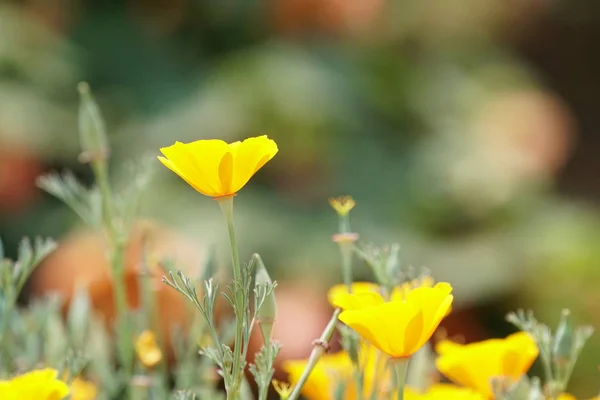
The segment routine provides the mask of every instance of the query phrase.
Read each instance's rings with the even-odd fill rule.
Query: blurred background
[[[112,141],[111,176],[116,185],[127,186],[124,170],[130,161],[157,155],[159,147],[204,138],[219,138],[230,141],[266,133],[278,143],[281,151],[236,198],[237,225],[244,259],[259,251],[280,285],[278,292],[280,311],[276,335],[285,345],[284,357],[304,357],[330,315],[324,292],[340,279],[338,248],[330,240],[338,221],[326,198],[350,193],[358,203],[351,220],[363,243],[400,243],[405,264],[429,268],[437,279],[452,282],[457,298],[456,310],[444,326],[449,333],[473,340],[504,335],[513,329],[503,320],[507,310],[532,307],[543,322],[557,322],[562,308],[570,308],[577,322],[600,326],[600,220],[599,137],[600,59],[600,3],[596,0],[446,0],[28,0],[2,0],[0,7],[0,236],[12,257],[22,236],[46,235],[61,239],[60,253],[49,258],[35,277],[29,293],[36,296],[62,284],[66,292],[75,279],[93,279],[105,265],[101,246],[65,205],[36,189],[35,178],[44,172],[71,170],[83,181],[92,182],[89,167],[78,162],[77,81],[89,81],[104,112]],[[161,253],[180,257],[191,265],[201,265],[208,247],[215,245],[221,262],[228,263],[227,238],[217,206],[158,165],[143,199],[140,223],[156,232]],[[594,336],[576,369],[570,392],[589,397],[597,392],[600,335]],[[366,268],[356,261],[359,278],[369,279]],[[298,332],[297,321],[304,321],[305,331]]]

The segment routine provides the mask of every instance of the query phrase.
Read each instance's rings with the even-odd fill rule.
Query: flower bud
[[[571,361],[573,350],[573,337],[574,331],[569,319],[570,311],[565,309],[562,313],[561,319],[555,333],[552,345],[552,354],[553,362],[558,365],[566,365]]]
[[[78,84],[78,89],[80,96],[79,119],[79,126],[80,144],[82,151],[80,158],[81,162],[91,162],[95,160],[101,160],[106,158],[108,154],[108,142],[105,124],[98,106],[87,83],[83,82]]]
[[[269,343],[271,339],[274,324],[276,317],[276,301],[274,291],[276,284],[273,283],[262,260],[258,254],[254,254],[253,258],[256,264],[255,291],[257,294],[263,291],[267,291],[267,293],[263,303],[257,312],[257,320],[265,343]]]
[[[336,212],[340,217],[344,217],[354,208],[356,204],[352,197],[347,195],[348,196],[343,196],[336,198],[329,198],[329,202],[331,206]]]
[[[162,352],[156,341],[155,335],[152,331],[146,330],[139,335],[135,343],[135,350],[140,361],[146,368],[152,368],[156,366],[162,359]]]

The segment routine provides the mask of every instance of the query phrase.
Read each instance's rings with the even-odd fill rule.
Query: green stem
[[[349,293],[353,292],[352,291],[353,274],[352,273],[352,255],[353,243],[344,241],[339,243],[339,247],[341,256],[342,264],[342,274],[344,283],[347,288]]]
[[[396,375],[397,385],[397,400],[404,400],[404,388],[407,374],[408,370],[409,359],[392,359],[391,361]]]
[[[123,368],[127,375],[127,378],[130,378],[133,361],[133,349],[131,345],[132,335],[129,321],[126,317],[127,309],[126,285],[124,280],[125,276],[125,263],[124,259],[125,243],[120,237],[115,225],[115,221],[113,211],[113,199],[108,178],[107,164],[105,159],[95,159],[92,163],[92,167],[97,184],[101,193],[103,221],[107,236],[114,284],[113,288],[116,306],[116,321],[119,357]]]
[[[377,352],[375,364],[375,377],[379,377],[384,375],[385,371],[385,360],[383,360],[382,354],[379,350]],[[376,379],[373,383],[371,388],[371,392],[369,398],[371,400],[377,400],[377,396],[379,395],[379,388],[381,381],[380,379]],[[384,368],[381,368],[382,364]]]
[[[287,400],[297,400],[300,394],[302,388],[308,379],[312,371],[321,357],[325,352],[325,347],[331,339],[335,331],[339,314],[341,313],[341,309],[337,308],[334,312],[330,320],[321,335],[314,347],[310,355],[306,366],[299,379]]]
[[[228,390],[227,397],[228,400],[237,400],[243,377],[243,368],[244,362],[243,358],[245,345],[244,340],[244,327],[250,322],[245,319],[248,300],[244,294],[244,283],[242,277],[242,273],[235,233],[233,213],[233,196],[216,199],[221,209],[227,224],[232,259],[233,273],[233,285],[235,308],[236,326],[236,330],[234,346],[233,369],[233,382],[229,383],[230,390]]]

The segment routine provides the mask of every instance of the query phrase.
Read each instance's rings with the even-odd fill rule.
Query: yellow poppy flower
[[[71,391],[70,400],[92,400],[96,399],[97,394],[97,390],[96,386],[92,382],[79,378],[74,378],[70,385]]]
[[[434,384],[427,391],[422,393],[407,387],[405,390],[405,400],[483,400],[487,399],[483,395],[468,388],[466,388],[448,384]]]
[[[330,288],[327,295],[329,303],[334,307],[339,307],[345,310],[346,301],[353,301],[348,299],[348,295],[359,295],[373,293],[379,293],[380,287],[376,283],[368,282],[354,282],[351,286],[351,293],[345,284],[337,284]]]
[[[378,293],[369,293],[346,296],[345,303],[341,305],[346,310],[340,314],[339,319],[359,333],[367,341],[392,358],[406,358],[412,355],[428,341],[451,306],[453,299],[451,286],[447,283],[438,283],[433,288],[419,287],[408,292],[404,300],[399,300],[386,302]]]
[[[156,341],[154,333],[148,330],[146,330],[140,334],[136,341],[135,346],[136,353],[140,361],[144,366],[148,368],[152,368],[156,366],[162,359],[162,353]]]
[[[344,400],[353,400],[359,398],[353,376],[355,367],[347,353],[342,351],[337,353],[321,357],[302,389],[302,395],[309,400],[333,400],[339,384],[344,385]],[[368,398],[375,385],[378,394],[385,393],[392,385],[392,378],[386,367],[386,359],[378,356],[377,350],[373,346],[365,345],[359,351],[359,362],[364,372],[363,398]],[[283,368],[289,375],[289,380],[294,384],[298,381],[307,364],[308,360],[284,361]]]
[[[55,369],[42,369],[32,371],[16,377],[8,381],[0,381],[0,399],[5,400],[63,400],[69,393],[69,388],[66,383],[57,379],[58,373]]]
[[[278,150],[276,143],[265,136],[261,136],[247,139],[241,142],[227,143],[221,140],[200,140],[186,144],[178,142],[171,146],[160,149],[164,156],[157,157],[164,165],[178,175],[200,193],[215,198],[235,195],[250,179],[255,173],[274,157]]]
[[[353,282],[349,291],[347,285],[343,284],[334,285],[328,292],[328,302],[334,307],[339,307],[343,309],[354,309],[357,307],[352,305],[359,299],[352,299],[349,295],[357,295],[365,301],[372,296],[373,293],[380,294],[382,290],[378,284],[370,282]],[[431,276],[426,276],[407,282],[394,288],[390,296],[390,301],[404,300],[407,293],[412,290],[419,287],[433,287],[435,282]],[[375,295],[375,299],[379,297]],[[379,301],[375,300],[376,303]]]
[[[440,355],[435,362],[438,370],[455,383],[469,387],[490,397],[492,396],[490,380],[495,377],[501,377],[510,379],[516,382],[521,376],[525,374],[538,356],[538,348],[533,338],[525,332],[519,332],[502,339],[491,339],[466,345],[462,345],[445,340],[440,342],[436,349]]]
[[[321,357],[301,390],[302,395],[308,400],[335,400],[335,393],[338,384],[349,384],[352,376],[353,369],[353,365],[349,355],[345,352],[340,352],[333,354],[328,354]],[[283,369],[288,373],[290,382],[295,385],[301,376],[307,364],[308,360],[288,360],[283,363]]]
[[[423,276],[423,277],[406,282],[399,286],[396,286],[393,290],[390,297],[391,301],[401,300],[405,299],[407,293],[419,287],[425,287],[430,288],[434,286],[435,282],[433,278],[428,275]]]

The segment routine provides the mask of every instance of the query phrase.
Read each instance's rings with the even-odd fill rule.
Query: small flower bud
[[[347,195],[348,196],[343,196],[335,198],[329,198],[329,202],[331,206],[337,213],[341,217],[345,216],[354,208],[356,204],[352,197]]]
[[[292,390],[290,383],[279,381],[273,378],[272,383],[273,387],[280,397],[280,400],[287,400],[291,394]]]
[[[569,319],[570,311],[565,309],[562,313],[561,319],[555,333],[552,345],[552,352],[553,362],[558,365],[565,365],[570,362],[573,354],[573,337],[574,331]]]
[[[138,358],[143,365],[148,368],[152,368],[156,366],[162,359],[162,353],[156,341],[155,335],[152,331],[146,330],[140,334],[135,343],[135,348]]]
[[[79,126],[80,144],[82,151],[80,158],[81,162],[92,162],[99,159],[101,160],[106,158],[108,154],[108,143],[105,124],[98,106],[87,83],[83,82],[78,84],[78,89],[80,96],[79,119]]]
[[[265,343],[269,343],[271,339],[274,324],[276,317],[276,302],[274,290],[276,283],[273,283],[262,260],[258,254],[254,254],[253,257],[257,266],[255,280],[255,290],[257,294],[262,291],[266,291],[266,296],[261,306],[257,312],[257,318],[263,339]]]

